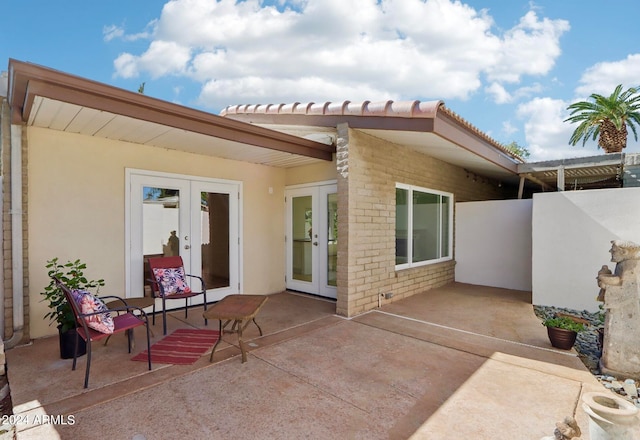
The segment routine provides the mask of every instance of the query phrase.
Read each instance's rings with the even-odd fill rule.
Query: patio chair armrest
[[[79,313],[78,316],[80,318],[88,317],[101,314],[108,313],[114,313],[118,314],[121,312],[131,313],[134,311],[138,311],[141,317],[146,321],[147,318],[146,313],[142,308],[134,306],[130,306],[126,305],[128,306],[110,308],[106,311],[100,311],[88,313]]]
[[[105,296],[99,296],[99,299],[106,303],[108,302],[104,300],[115,300],[120,302],[125,306],[127,306],[126,300],[123,298],[118,296],[112,295],[109,295]]]
[[[196,279],[200,280],[201,286],[201,290],[204,291],[206,290],[204,281],[202,277],[190,274],[185,274],[185,276],[191,277],[194,278],[198,278]]]
[[[110,312],[115,311],[132,313],[130,312],[136,311],[140,313],[141,315],[146,316],[146,312],[141,307],[126,305],[128,306],[121,307],[117,307],[109,310]]]

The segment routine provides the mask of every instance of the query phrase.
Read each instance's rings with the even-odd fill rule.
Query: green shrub
[[[85,290],[106,285],[103,279],[95,280],[89,280],[83,275],[87,265],[78,260],[70,261],[63,265],[58,262],[58,258],[47,261],[46,269],[49,269],[48,274],[50,278],[50,282],[41,293],[44,301],[48,302],[49,312],[45,314],[45,318],[49,318],[52,324],[54,322],[61,327],[62,332],[69,330],[75,326],[74,316],[70,307],[66,300],[64,293],[56,284],[52,277],[55,276],[71,289]]]

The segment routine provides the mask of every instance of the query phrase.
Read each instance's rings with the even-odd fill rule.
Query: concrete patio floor
[[[574,353],[553,349],[532,307],[530,293],[455,283],[383,306],[349,320],[335,315],[335,302],[289,292],[272,295],[256,319],[265,333],[261,338],[253,324],[244,332],[250,348],[248,362],[241,364],[236,335],[225,335],[211,364],[207,353],[191,366],[155,364],[149,373],[144,362],[132,362],[123,337],[95,347],[89,389],[83,389],[85,358],[80,358],[76,372],[71,370],[71,360],[59,360],[57,338],[44,338],[6,352],[14,412],[32,422],[18,425],[18,439],[87,439],[105,435],[114,439],[321,439],[489,439],[498,438],[537,439],[552,434],[556,422],[575,414],[585,439],[589,440],[588,423],[579,401],[583,392],[604,390]],[[181,312],[171,313],[168,332],[181,327],[204,327],[200,308],[193,308],[186,321]],[[58,416],[74,424],[31,424],[43,415]],[[162,317],[156,320],[154,341],[162,338]],[[135,353],[143,349],[144,333],[138,332]]]

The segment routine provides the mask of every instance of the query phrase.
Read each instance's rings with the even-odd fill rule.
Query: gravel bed
[[[534,311],[537,317],[543,320],[550,317],[554,317],[558,313],[562,313],[569,314],[584,319],[589,323],[582,332],[579,332],[574,347],[579,357],[584,364],[590,371],[604,386],[627,400],[631,401],[638,407],[640,407],[640,399],[638,395],[639,382],[630,378],[618,378],[611,376],[601,374],[599,362],[602,353],[598,341],[598,335],[597,328],[601,326],[598,312],[579,311],[571,309],[546,306],[534,306]]]

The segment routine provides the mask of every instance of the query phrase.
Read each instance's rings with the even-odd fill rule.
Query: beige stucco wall
[[[125,169],[129,168],[240,181],[243,185],[243,291],[247,293],[266,294],[284,290],[284,203],[285,169],[276,168],[97,138],[32,127],[28,129],[29,224],[28,231],[31,337],[35,338],[54,333],[56,328],[42,318],[47,311],[46,304],[40,301],[40,292],[48,282],[45,266],[47,260],[57,256],[62,261],[79,258],[88,264],[86,275],[90,278],[105,278],[106,284],[100,293],[122,295],[125,287]]]
[[[461,168],[415,151],[348,128],[346,124],[339,127],[337,148],[338,166],[338,217],[349,221],[339,223],[338,266],[338,292],[337,313],[352,316],[375,308],[379,305],[413,295],[454,281],[455,260],[402,270],[395,271],[395,184],[400,183],[453,193],[455,202],[507,198],[511,189],[501,188],[497,184],[479,179],[475,181]],[[393,293],[392,300],[386,300],[380,296],[386,293]]]
[[[292,168],[287,169],[285,180],[287,186],[317,182],[322,182],[331,181],[336,179],[336,171],[335,154],[333,162],[321,162],[316,164]]]

